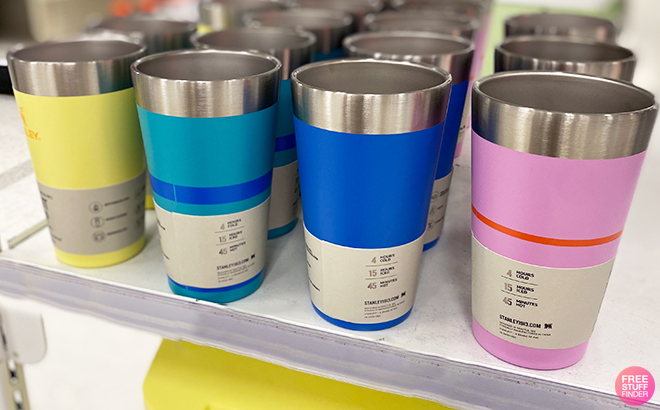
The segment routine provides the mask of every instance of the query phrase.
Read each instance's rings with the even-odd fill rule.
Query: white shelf
[[[597,326],[585,358],[575,366],[557,371],[533,371],[512,366],[491,356],[478,345],[471,334],[470,292],[470,187],[469,147],[457,163],[445,230],[438,245],[424,255],[419,290],[412,314],[405,322],[391,329],[370,333],[345,330],[323,321],[314,311],[310,302],[301,225],[284,237],[269,241],[267,272],[264,283],[252,296],[225,306],[173,295],[168,287],[152,211],[147,216],[148,245],[143,252],[131,260],[113,267],[88,270],[69,267],[56,260],[47,230],[42,230],[12,249],[0,253],[0,292],[15,296],[31,298],[153,332],[172,339],[181,339],[226,350],[311,373],[391,392],[428,399],[456,408],[530,409],[604,409],[624,407],[614,393],[614,381],[619,372],[629,366],[643,366],[660,379],[660,277],[656,263],[660,248],[660,215],[657,211],[660,195],[656,181],[660,171],[660,136],[657,131],[648,155]],[[660,394],[646,408],[660,409]]]

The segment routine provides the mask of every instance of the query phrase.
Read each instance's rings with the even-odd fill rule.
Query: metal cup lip
[[[237,27],[224,30],[215,31],[205,34],[196,33],[191,36],[191,42],[195,48],[202,49],[226,49],[243,50],[247,49],[273,54],[276,52],[286,50],[298,50],[312,47],[316,42],[316,36],[309,31],[292,29],[281,27]],[[220,45],[212,43],[214,39],[222,38],[224,36],[230,36],[237,33],[247,33],[245,34],[260,36],[267,40],[273,40],[272,44],[267,50],[253,46],[249,47],[242,47],[231,45]],[[294,38],[298,38],[299,42],[295,42],[275,43],[275,36]]]
[[[141,33],[147,35],[183,34],[193,32],[197,29],[195,22],[163,19],[140,15],[129,15],[131,16],[115,17],[108,18],[90,28],[93,30],[101,29],[124,33]]]
[[[451,76],[447,71],[431,65],[422,63],[414,63],[398,61],[358,58],[343,58],[339,59],[322,61],[303,66],[294,71],[291,76],[293,82],[298,83],[304,87],[328,93],[346,95],[381,96],[415,94],[436,89],[441,89],[451,84]],[[433,86],[424,88],[414,89],[407,91],[387,93],[372,93],[352,92],[337,90],[316,86],[302,81],[299,77],[307,71],[309,71],[328,66],[343,64],[379,64],[404,67],[429,71],[434,72],[444,77],[443,82]]]
[[[209,50],[182,50],[151,55],[138,60],[131,65],[132,76],[136,91],[136,101],[138,106],[148,111],[167,116],[201,118],[226,117],[252,113],[272,106],[278,101],[282,64],[276,57],[264,53],[234,50]],[[252,69],[252,73],[246,72],[245,63],[259,63]],[[221,65],[213,67],[211,63]]]
[[[534,71],[510,71],[495,74],[476,81],[473,87],[473,130],[479,136],[498,145],[521,152],[543,156],[570,159],[590,160],[623,158],[641,153],[647,149],[659,107],[653,94],[626,81],[575,73]]]
[[[491,2],[487,0],[444,0],[440,2],[436,1],[421,1],[420,4],[412,4],[407,0],[392,0],[392,6],[395,10],[402,11],[418,11],[422,10],[429,11],[448,12],[467,16],[473,18],[480,19],[486,15]]]
[[[283,9],[291,5],[291,1],[281,0],[201,0],[199,4],[200,23],[213,26],[213,14],[222,12],[222,9],[232,10],[229,12],[235,12],[239,13],[246,12],[250,12],[260,10],[276,10]]]
[[[281,62],[276,58],[265,53],[234,50],[222,50],[209,49],[205,50],[180,50],[156,54],[144,57],[134,62],[131,66],[131,70],[135,76],[141,76],[166,81],[174,81],[178,83],[212,83],[227,82],[239,80],[245,80],[265,76],[271,76],[281,69]],[[147,73],[141,70],[140,66],[153,61],[181,56],[200,55],[202,54],[224,56],[226,57],[231,55],[238,56],[254,57],[265,59],[273,63],[273,67],[263,72],[229,79],[195,79],[173,78],[177,76],[166,77]]]
[[[373,13],[382,11],[384,9],[385,5],[383,0],[334,0],[330,1],[322,0],[298,0],[294,3],[293,8],[312,9],[323,9],[341,11],[351,14],[362,13]]]
[[[353,22],[353,18],[348,14],[344,12],[324,9],[300,8],[293,8],[285,10],[273,10],[249,13],[244,18],[244,23],[250,27],[269,27],[267,26],[287,27],[310,31],[331,29],[346,30],[350,28]],[[264,22],[260,20],[264,18],[280,18],[281,20],[275,24],[272,22]],[[330,23],[309,25],[314,18],[324,20]]]
[[[632,62],[636,61],[634,53],[630,50],[624,47],[611,43],[575,37],[557,36],[543,36],[524,35],[508,37],[496,47],[496,52],[506,56],[521,58],[537,61],[549,61],[568,62],[591,63]],[[561,46],[567,53],[574,50],[569,49],[574,46],[583,48],[587,47],[600,50],[609,54],[613,57],[591,58],[582,57],[572,58],[554,58],[542,56],[543,50],[538,49],[531,53],[526,53],[515,50],[515,46],[526,43],[533,43],[556,44]],[[616,57],[612,54],[619,54]]]
[[[483,97],[504,105],[555,114],[592,115],[598,116],[607,115],[626,115],[644,112],[650,110],[657,109],[658,105],[652,93],[629,82],[596,76],[578,73],[570,73],[551,71],[511,71],[496,73],[478,80],[473,84],[473,92]],[[614,88],[626,89],[638,94],[640,98],[645,99],[646,103],[639,103],[639,108],[631,110],[630,109],[620,110],[600,110],[596,111],[592,110],[563,110],[538,107],[532,107],[499,97],[487,94],[483,89],[490,82],[496,82],[502,79],[508,79],[513,77],[536,77],[535,81],[538,85],[539,80],[547,79],[551,81],[555,78],[573,79],[585,83],[595,83],[607,84]],[[511,90],[512,96],[517,94],[515,90]],[[517,83],[513,82],[509,84],[514,85]]]
[[[343,42],[345,49],[352,53],[370,54],[372,58],[380,58],[388,60],[405,60],[409,57],[418,56],[459,56],[468,54],[474,51],[475,47],[473,42],[462,37],[430,32],[402,30],[395,30],[391,31],[379,31],[354,34],[345,38]],[[422,39],[437,40],[438,44],[442,43],[455,45],[461,47],[450,50],[439,52],[421,54],[382,52],[374,49],[361,46],[357,43],[374,39],[381,39],[384,38],[399,38]]]
[[[302,121],[312,126],[335,132],[357,134],[398,134],[414,132],[430,128],[444,122],[452,76],[444,70],[427,64],[383,60],[356,58],[344,58],[318,62],[301,67],[292,73],[291,82],[294,104],[294,115]],[[367,65],[360,68],[356,65]]]
[[[596,29],[601,27],[605,30],[606,34],[605,38],[598,38],[602,41],[609,41],[613,42],[617,33],[617,26],[610,20],[593,16],[563,13],[530,13],[509,17],[505,22],[506,36],[513,36],[521,34],[530,34],[538,32],[537,27],[554,27],[560,30],[566,31],[572,28],[578,29],[588,27]],[[520,33],[520,29],[524,29],[525,33]],[[576,34],[570,36],[584,37]],[[557,34],[555,33],[538,33],[541,34]]]
[[[435,31],[435,27],[450,27],[458,29],[461,36],[467,38],[472,38],[481,26],[478,20],[464,15],[439,11],[404,10],[402,11],[387,11],[375,14],[371,13],[365,17],[364,22],[369,31]]]
[[[127,38],[119,38],[107,39],[102,37],[86,36],[80,38],[39,43],[31,45],[18,44],[11,48],[7,55],[8,65],[14,88],[20,92],[35,95],[56,97],[93,95],[123,90],[132,87],[129,64],[146,54],[146,46],[142,42]]]

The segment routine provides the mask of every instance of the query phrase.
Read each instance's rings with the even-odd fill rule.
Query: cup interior
[[[193,52],[179,52],[156,55],[152,58],[147,59],[138,63],[137,70],[146,75],[171,80],[200,81],[223,81],[241,79],[266,73],[278,67],[275,59],[268,59],[258,55],[252,55],[248,53],[233,53],[214,51],[195,51]]]
[[[87,40],[83,41],[61,42],[48,42],[35,45],[19,50],[14,53],[14,57],[19,60],[34,62],[51,62],[64,63],[87,62],[110,60],[117,58],[125,57],[138,52],[143,48],[140,45],[130,42],[111,40]]]
[[[137,32],[154,35],[176,32],[181,32],[191,30],[191,23],[182,21],[164,20],[151,18],[119,17],[107,19],[94,28],[106,29],[123,32]]]
[[[603,26],[613,24],[607,20],[589,16],[568,14],[540,13],[536,14],[532,14],[519,16],[512,19],[516,26],[526,28],[532,28],[536,26],[547,27],[555,27],[561,30],[565,30],[573,28],[590,28],[594,29]]]
[[[492,99],[512,105],[562,113],[585,114],[610,114],[630,112],[649,108],[655,104],[653,95],[630,84],[622,82],[594,77],[578,75],[568,75],[561,73],[540,73],[508,73],[502,76],[497,75],[483,80],[477,85],[479,91]]]
[[[326,91],[341,92],[352,94],[394,94],[415,92],[439,86],[446,82],[448,78],[440,72],[409,64],[397,64],[389,62],[366,61],[362,60],[348,61],[344,60],[318,65],[301,70],[297,75],[297,79],[308,86]]]
[[[380,36],[373,35],[355,39],[350,42],[350,45],[361,50],[365,50],[376,53],[382,53],[400,55],[438,55],[453,54],[458,52],[465,51],[471,47],[468,44],[448,38],[438,38],[423,36],[407,35],[403,34],[397,35],[387,33]]]
[[[633,57],[633,53],[629,50],[612,44],[602,43],[586,43],[553,39],[554,40],[534,39],[517,39],[505,43],[500,46],[504,50],[511,53],[544,60],[582,62],[607,62],[624,60]]]
[[[199,38],[199,43],[210,47],[244,49],[265,51],[272,50],[282,50],[292,48],[302,47],[311,40],[307,37],[284,29],[257,29],[253,30],[245,29],[227,30],[210,33]]]
[[[297,9],[293,10],[274,11],[255,14],[251,18],[264,26],[270,26],[296,28],[303,28],[309,30],[319,30],[333,28],[342,28],[346,26],[345,20],[339,17],[340,13],[328,10],[314,9]]]

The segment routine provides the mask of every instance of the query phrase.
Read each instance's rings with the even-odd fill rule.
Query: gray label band
[[[145,176],[144,172],[135,178],[123,183],[103,188],[78,190],[53,188],[39,183],[40,192],[52,239],[56,248],[65,252],[78,255],[96,255],[120,250],[131,245],[144,235]]]

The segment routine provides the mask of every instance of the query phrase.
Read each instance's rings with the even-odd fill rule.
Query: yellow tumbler
[[[92,268],[116,264],[135,256],[144,246],[145,159],[130,72],[130,64],[145,54],[145,46],[127,41],[86,39],[82,40],[43,43],[27,47],[17,46],[7,56],[12,83],[28,143],[56,255],[60,261],[73,266]]]

